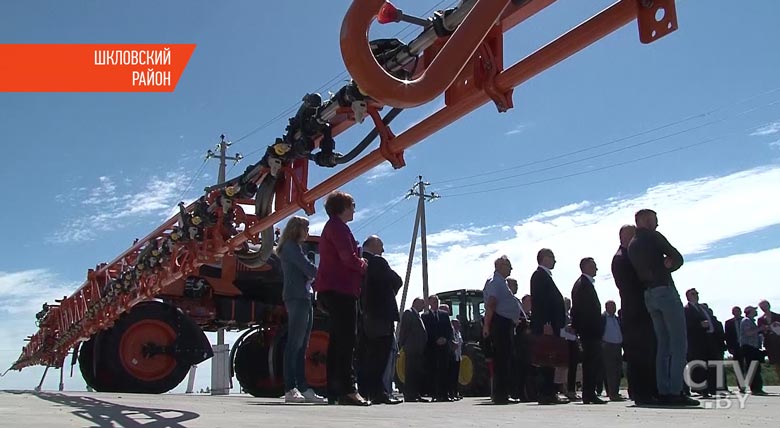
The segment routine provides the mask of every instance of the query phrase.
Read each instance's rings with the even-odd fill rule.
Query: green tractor
[[[490,396],[490,373],[486,356],[482,346],[482,321],[485,311],[485,307],[482,290],[470,290],[462,289],[437,293],[441,304],[446,304],[451,310],[450,319],[459,319],[461,326],[461,333],[463,341],[462,356],[459,372],[459,390],[465,396]],[[404,381],[405,356],[402,350],[396,363],[396,383],[400,386]]]

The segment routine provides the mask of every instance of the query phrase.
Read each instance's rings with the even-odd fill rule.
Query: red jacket
[[[366,268],[366,262],[358,255],[358,246],[348,226],[337,217],[332,216],[324,226],[319,243],[320,260],[314,287],[317,292],[332,291],[353,296],[359,298],[363,274]]]

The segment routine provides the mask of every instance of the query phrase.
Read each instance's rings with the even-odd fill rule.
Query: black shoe
[[[433,402],[451,402],[455,400],[445,396],[440,396],[442,397],[435,397],[433,400]]]
[[[338,402],[339,405],[364,406],[370,406],[371,402],[364,399],[358,394],[349,394],[351,395],[346,395],[339,397]]]
[[[701,405],[699,401],[683,395],[668,395],[664,396],[659,396],[659,404],[665,405],[680,406],[697,406]]]
[[[770,395],[766,392],[762,390],[758,390],[760,391],[751,392],[752,395],[759,396],[766,396]]]
[[[635,405],[642,406],[650,406],[659,404],[659,402],[656,398],[652,397],[644,397],[639,396],[635,397],[633,401],[634,401]]]
[[[371,399],[371,403],[374,404],[384,404],[393,405],[402,403],[403,401],[395,399],[395,398],[385,395],[386,396],[379,396]]]
[[[408,397],[410,398],[404,397],[404,401],[408,403],[415,402],[424,403],[428,403],[431,401],[427,399],[422,397]]]
[[[539,406],[540,405],[550,405],[567,404],[570,402],[568,401],[562,400],[556,395],[557,396],[540,397],[538,401]]]
[[[587,405],[592,404],[605,404],[608,402],[603,400],[602,401],[599,397],[595,396],[594,397],[582,398],[582,403]]]

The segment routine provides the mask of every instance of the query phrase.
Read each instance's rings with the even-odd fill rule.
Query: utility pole
[[[225,328],[220,328],[217,332],[217,345],[212,346],[214,354],[212,361],[211,384],[211,395],[228,395],[230,390],[230,385],[231,381],[230,376],[229,345],[225,343]],[[226,178],[226,161],[231,160],[237,163],[244,157],[238,152],[233,156],[227,156],[227,149],[232,143],[225,140],[225,136],[221,134],[220,141],[216,147],[217,153],[209,149],[206,155],[206,159],[216,158],[220,160],[219,165],[217,184],[221,184],[225,182]],[[197,366],[191,366],[190,377],[188,384],[187,392],[191,393],[194,386],[194,374]]]
[[[401,316],[405,307],[416,245],[419,230],[420,234],[422,254],[423,297],[427,300],[429,293],[428,281],[427,238],[426,225],[425,202],[440,198],[440,196],[434,193],[426,194],[424,187],[431,184],[424,181],[422,176],[418,176],[418,181],[408,193],[407,198],[418,196],[418,201],[417,212],[414,225],[413,234],[410,245],[410,249],[405,279],[403,289],[400,311]]]

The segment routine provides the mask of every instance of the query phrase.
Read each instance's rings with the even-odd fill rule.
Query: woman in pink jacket
[[[362,278],[366,268],[366,261],[359,256],[357,243],[346,223],[354,219],[355,203],[351,195],[335,190],[326,198],[325,209],[329,219],[323,229],[319,243],[320,261],[314,286],[318,294],[318,299],[329,315],[329,340],[327,360],[327,394],[329,404],[356,405],[362,406],[371,405],[355,389],[355,374],[353,363],[357,322],[357,301],[360,294]]]

